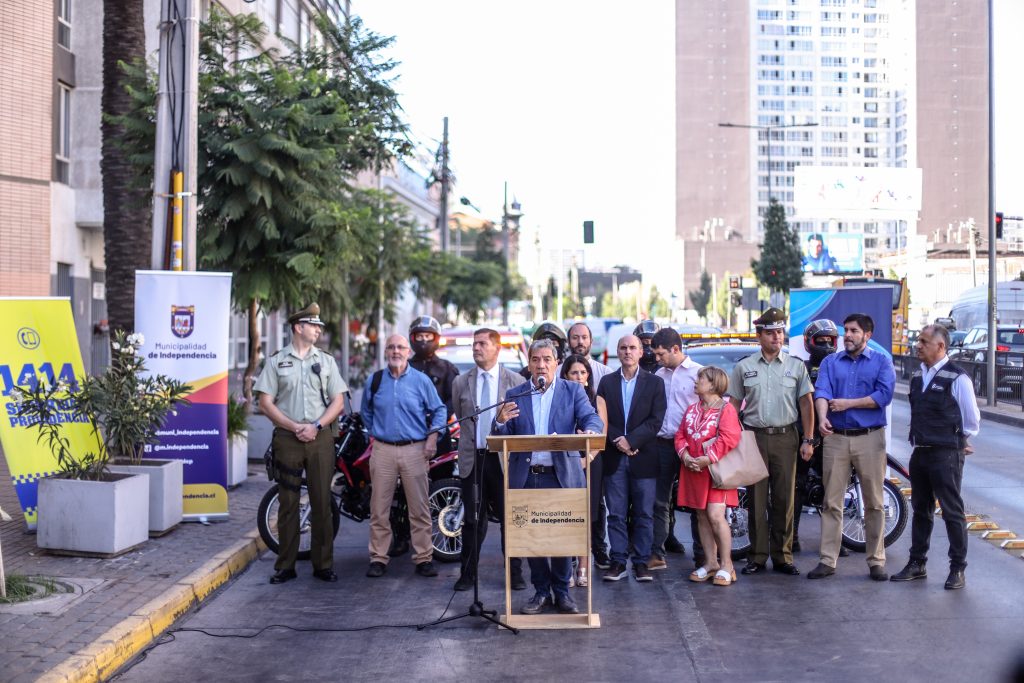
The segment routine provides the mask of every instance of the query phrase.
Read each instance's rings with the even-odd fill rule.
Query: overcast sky
[[[628,4],[577,0],[497,2],[474,0],[355,0],[353,9],[373,31],[398,38],[390,54],[402,63],[397,88],[415,136],[432,154],[441,136],[443,116],[449,116],[452,164],[458,179],[454,197],[466,196],[491,219],[501,215],[503,181],[522,204],[524,230],[539,226],[549,246],[580,247],[583,220],[594,220],[597,243],[586,252],[588,265],[630,264],[662,280],[672,268],[665,246],[674,238],[674,1],[660,0]],[[1008,85],[997,89],[997,207],[1012,215],[1024,215],[1020,168],[1024,159],[1024,127],[1018,120],[1024,108],[1019,80],[1019,41],[1024,32],[1024,0],[996,0],[996,77]]]

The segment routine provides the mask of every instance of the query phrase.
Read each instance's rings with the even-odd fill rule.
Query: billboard
[[[847,220],[911,220],[921,208],[922,169],[908,168],[796,166],[795,170],[794,189],[794,203],[797,217]]]
[[[864,267],[863,233],[830,233],[810,232],[800,234],[802,257],[801,266],[805,273],[823,274],[863,273]]]

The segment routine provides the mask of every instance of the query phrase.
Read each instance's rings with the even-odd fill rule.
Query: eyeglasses
[[[385,351],[394,351],[407,350],[411,347],[403,345],[389,345],[385,347]]]

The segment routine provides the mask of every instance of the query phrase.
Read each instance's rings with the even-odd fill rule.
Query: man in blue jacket
[[[578,432],[601,433],[604,426],[580,384],[557,379],[558,360],[557,349],[551,340],[542,339],[533,342],[529,350],[530,381],[510,390],[505,397],[508,401],[497,414],[492,433],[506,435],[524,435],[573,434]],[[509,455],[508,488],[532,489],[555,488],[583,488],[587,485],[578,452],[514,452]],[[571,557],[532,558],[529,562],[535,594],[520,610],[525,614],[540,614],[546,606],[554,604],[560,613],[578,614],[578,608],[568,592],[572,568]]]

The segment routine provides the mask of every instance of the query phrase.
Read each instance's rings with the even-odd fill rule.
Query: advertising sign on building
[[[814,218],[824,220],[910,220],[921,210],[922,177],[921,168],[881,168],[814,166],[796,166],[794,182],[794,203],[798,219]]]
[[[864,268],[863,234],[857,233],[814,233],[801,233],[802,267],[805,272],[819,274],[844,273],[862,273]]]
[[[184,460],[184,515],[186,519],[223,518],[228,514],[227,479],[228,464],[227,419],[229,333],[231,273],[151,271],[136,271],[135,327],[145,338],[146,365],[149,372],[173,377],[192,386],[194,391],[188,396],[191,405],[178,407],[158,433],[159,442],[147,448],[147,457]]]

